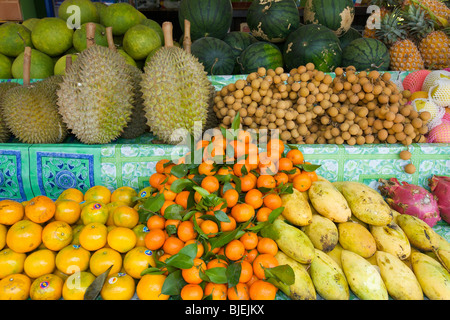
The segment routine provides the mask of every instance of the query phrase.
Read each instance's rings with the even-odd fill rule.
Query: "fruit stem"
[[[191,53],[191,44],[192,44],[190,28],[190,20],[189,22],[186,18],[184,21],[184,31],[183,48],[184,48],[186,52]]]
[[[29,86],[30,84],[30,78],[31,58],[31,47],[27,46],[26,45],[24,52],[24,56],[23,75],[23,85],[25,86]]]
[[[117,49],[114,42],[112,30],[112,27],[106,27],[106,35],[107,39],[108,47],[110,50],[116,51]]]
[[[87,23],[86,28],[86,34],[87,48],[91,47],[91,46],[95,45],[95,29],[96,27],[95,23],[89,22],[91,23]]]
[[[173,34],[172,36],[173,27],[172,23],[168,21],[164,22],[163,22],[162,26],[165,42],[165,47],[173,47],[174,43],[173,42]]]

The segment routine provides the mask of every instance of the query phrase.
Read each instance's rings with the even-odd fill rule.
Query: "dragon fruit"
[[[429,186],[432,192],[437,198],[441,218],[448,223],[450,223],[450,176],[439,176],[433,175],[429,180]]]
[[[389,180],[379,179],[381,185],[378,187],[382,195],[386,198],[386,202],[390,205],[391,208],[402,214],[406,214],[414,216],[424,221],[431,227],[435,226],[437,222],[441,220],[437,199],[437,197],[423,187],[405,182],[400,182],[395,178],[390,178]]]

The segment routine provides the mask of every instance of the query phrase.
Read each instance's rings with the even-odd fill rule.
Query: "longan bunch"
[[[409,145],[414,142],[425,142],[424,136],[428,131],[427,123],[431,116],[429,112],[418,113],[411,105],[407,104],[409,92],[400,90],[391,80],[391,74],[387,72],[382,74],[375,70],[369,72],[363,71],[357,73],[353,66],[345,69],[339,68],[335,70],[336,76],[333,81],[334,92],[339,96],[340,108],[331,108],[328,113],[332,127],[324,132],[328,143],[346,144],[381,143],[401,143],[405,145]],[[335,128],[339,128],[340,134],[336,136],[337,132]],[[329,139],[330,135],[336,139]]]

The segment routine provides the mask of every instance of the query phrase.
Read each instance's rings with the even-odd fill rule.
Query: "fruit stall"
[[[207,5],[201,0],[181,0],[166,10],[176,14],[176,20],[160,22],[148,17],[162,9],[141,10],[154,2],[99,2],[88,0],[60,0],[50,16],[0,23],[0,300],[323,300],[450,300],[450,78],[450,9],[448,1],[396,1],[376,0],[365,3],[377,8],[363,20],[355,18],[359,3],[350,0],[250,1],[245,5],[223,0]],[[237,17],[246,19],[237,29],[232,26]]]

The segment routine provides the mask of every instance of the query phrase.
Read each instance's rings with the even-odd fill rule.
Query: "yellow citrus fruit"
[[[30,296],[31,300],[59,300],[62,295],[62,288],[64,283],[63,279],[56,275],[52,274],[46,274],[35,279],[32,283],[30,289]]]
[[[59,200],[55,202],[56,206],[56,210],[55,212],[54,219],[58,221],[63,221],[71,225],[75,223],[80,219],[81,209],[79,202],[77,202],[73,200],[67,199],[62,199],[64,200]]]
[[[136,247],[141,246],[145,246],[145,237],[146,235],[149,231],[148,227],[144,224],[140,223],[139,224],[135,226],[132,230],[135,232],[137,239],[136,243]]]
[[[137,241],[137,237],[133,230],[128,228],[122,227],[116,227],[108,232],[107,238],[107,242],[110,247],[121,253],[125,253],[135,247]]]
[[[82,208],[80,216],[82,223],[86,225],[93,222],[98,222],[104,224],[108,221],[109,212],[108,208],[105,204],[101,202],[94,201],[87,204]]]
[[[0,203],[0,224],[7,225],[11,225],[21,220],[24,216],[24,206],[20,203],[16,201],[5,199],[7,200],[1,200]]]
[[[14,224],[8,229],[6,237],[6,242],[7,246],[16,252],[21,253],[26,253],[34,250],[41,244],[42,240],[42,226],[30,220],[20,220]]]
[[[162,288],[166,277],[165,275],[147,274],[142,276],[138,283],[136,287],[136,291],[137,297],[141,300],[167,300],[171,297],[168,295],[162,294]]]
[[[138,197],[143,198],[147,198],[156,190],[153,187],[149,186],[147,187],[145,187],[138,192]]]
[[[10,275],[19,273],[23,272],[24,268],[24,262],[26,258],[26,253],[18,253],[14,251],[10,248],[4,248],[0,253],[0,279]]]
[[[413,93],[412,93],[409,99],[411,101],[412,101],[419,98],[427,99],[428,97],[428,92],[422,91],[417,91]]]
[[[106,280],[101,290],[100,294],[103,300],[130,300],[134,295],[136,286],[133,277],[125,273],[119,272],[120,273],[115,273],[109,276]]]
[[[48,221],[54,216],[56,209],[56,205],[53,200],[46,196],[41,195],[35,197],[31,199],[25,207],[25,215],[32,221],[36,223],[43,223]]]
[[[84,197],[84,201],[96,201],[101,202],[105,204],[109,203],[111,200],[111,191],[106,187],[104,186],[98,185],[90,188],[85,192]]]
[[[60,269],[55,268],[54,272],[53,273],[53,274],[58,276],[65,281],[69,276],[69,275],[64,273],[59,270]]]
[[[62,298],[65,300],[83,300],[85,293],[87,289],[92,283],[96,277],[92,273],[84,271],[80,271],[82,272],[77,272],[69,276],[64,282],[62,290]]]
[[[114,209],[113,214],[113,221],[114,225],[120,227],[133,228],[138,224],[139,220],[139,216],[138,211],[131,207],[126,205],[127,206],[120,206]]]
[[[84,200],[84,196],[82,191],[75,188],[69,188],[65,190],[58,196],[57,200],[70,200],[74,201],[78,203],[82,202]]]
[[[123,259],[119,252],[111,248],[103,248],[94,252],[91,256],[89,263],[90,270],[96,277],[105,272],[112,264],[113,266],[108,274],[109,275],[116,273],[121,271]]]
[[[68,275],[74,274],[74,273],[88,270],[89,266],[89,261],[91,256],[91,252],[79,245],[71,244],[61,249],[56,255],[55,260],[55,265],[57,269],[64,273]]]
[[[71,243],[73,237],[72,228],[69,224],[63,221],[54,221],[47,224],[44,228],[42,232],[42,241],[46,248],[54,251],[58,251],[65,247]]]
[[[150,267],[155,267],[156,265],[153,251],[148,249],[143,246],[139,246],[141,247],[136,247],[127,252],[123,260],[123,267],[125,272],[135,279],[140,279],[142,271]]]
[[[7,227],[5,225],[1,224],[0,225],[0,250],[1,250],[5,247],[6,243],[6,241]]]
[[[73,225],[72,230],[73,236],[71,244],[80,244],[79,241],[79,236],[81,232],[81,231],[84,227],[84,225],[82,224],[75,224],[77,225]]]
[[[27,275],[21,274],[14,274],[4,278],[0,280],[0,300],[26,300],[29,298],[29,294],[31,283],[31,279]]]
[[[125,202],[128,206],[133,207],[136,202],[135,198],[139,195],[138,194],[136,190],[132,188],[127,186],[123,186],[118,188],[114,190],[111,196],[111,201],[120,201]]]
[[[123,202],[119,201],[113,201],[115,202],[111,202],[106,205],[108,209],[108,219],[106,223],[107,227],[108,226],[114,225],[113,216],[114,209],[120,206],[127,205]]]
[[[107,242],[107,233],[108,235],[107,227],[103,224],[96,222],[84,226],[79,235],[79,241],[81,246],[90,251],[94,251],[99,249],[103,247]]]
[[[48,249],[40,249],[28,254],[24,262],[24,271],[27,276],[33,279],[37,278],[43,275],[48,274],[53,272],[55,268],[55,259],[56,253]]]

